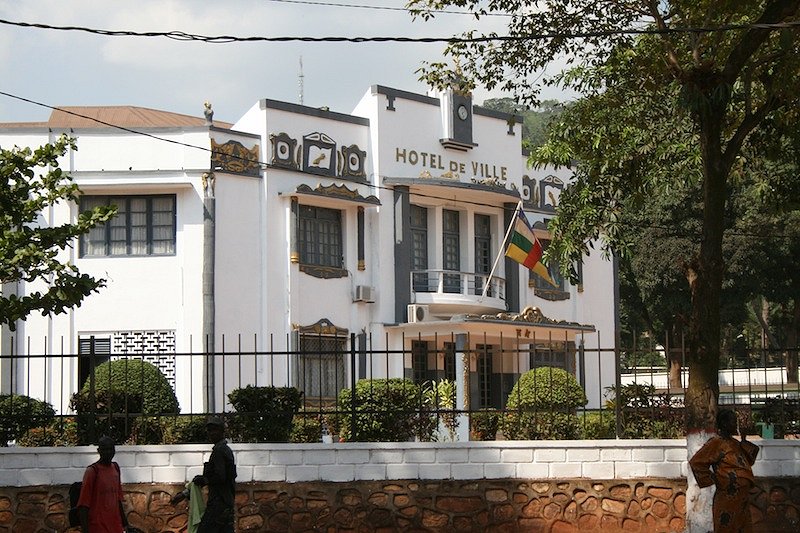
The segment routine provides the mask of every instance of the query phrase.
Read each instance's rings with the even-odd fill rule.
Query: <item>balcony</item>
[[[466,313],[479,314],[495,313],[506,310],[505,291],[505,279],[493,275],[485,295],[483,295],[484,286],[488,278],[488,274],[447,270],[428,269],[411,271],[411,303],[428,305],[432,314],[441,318],[446,319],[453,315]]]

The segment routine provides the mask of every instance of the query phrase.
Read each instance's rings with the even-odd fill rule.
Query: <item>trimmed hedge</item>
[[[418,412],[424,401],[420,387],[412,381],[398,378],[359,380],[355,388],[355,405],[352,403],[352,389],[344,389],[340,391],[337,403],[340,413],[338,423],[341,440],[367,442],[396,442],[407,441],[419,435],[419,430],[423,427],[430,429],[429,415],[421,419]],[[354,410],[355,412],[356,434],[351,434]]]
[[[294,387],[256,387],[248,385],[247,387],[236,389],[229,393],[228,397],[236,412],[231,416],[228,426],[228,433],[236,442],[288,442],[292,429],[292,421],[296,411],[300,408],[303,393]]]
[[[15,441],[21,438],[31,429],[48,425],[55,416],[55,411],[49,403],[25,395],[11,394],[9,395],[0,395],[0,446],[7,446],[10,441]]]
[[[550,367],[541,367],[527,371],[521,376],[509,395],[502,423],[502,430],[505,437],[509,439],[575,439],[579,437],[579,426],[577,417],[574,413],[576,408],[586,405],[587,399],[584,391],[573,375],[563,369]]]

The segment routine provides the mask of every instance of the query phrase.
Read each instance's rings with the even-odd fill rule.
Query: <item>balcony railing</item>
[[[412,290],[416,293],[432,293],[442,295],[459,295],[473,297],[480,297],[484,295],[484,288],[488,279],[488,274],[447,270],[428,269],[412,271],[411,276]],[[505,279],[493,275],[485,294],[489,298],[494,298],[505,301]]]

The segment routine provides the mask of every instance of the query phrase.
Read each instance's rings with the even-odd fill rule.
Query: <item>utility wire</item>
[[[6,92],[0,90],[0,95],[88,120],[129,133],[144,136],[159,141],[208,152],[213,155],[222,153],[207,147],[196,145],[162,137],[111,123],[86,115],[33,100]],[[510,208],[485,203],[428,194],[413,191],[412,196],[466,205],[471,205],[482,207],[498,208],[504,211],[515,212],[517,207]],[[683,237],[700,236],[702,232],[681,232],[675,233],[675,228],[664,226],[638,224],[634,222],[624,224],[631,227],[638,227],[642,229],[656,229],[671,232],[674,237]],[[262,169],[273,169],[268,163],[230,154],[223,154],[227,157],[237,159],[249,163],[255,163]],[[735,231],[726,229],[725,234],[729,236],[735,236],[759,238],[764,238],[763,234]],[[395,188],[369,183],[359,183],[370,188],[391,191]],[[773,233],[772,237],[796,238],[791,235]]]
[[[241,42],[344,42],[357,43],[380,42],[421,43],[473,43],[533,41],[553,39],[577,39],[599,37],[608,37],[616,35],[697,34],[756,29],[787,29],[800,27],[800,21],[792,21],[768,24],[748,24],[707,27],[624,29],[615,29],[592,31],[537,33],[503,36],[492,34],[473,37],[405,37],[395,36],[349,37],[333,36],[323,37],[301,36],[281,36],[277,37],[259,36],[244,37],[228,35],[208,36],[180,31],[161,32],[157,31],[141,32],[122,30],[111,30],[74,26],[57,26],[48,24],[23,22],[0,19],[0,24],[19,27],[64,31],[75,31],[111,37],[163,37],[179,41],[195,41],[215,44]]]
[[[265,0],[271,2],[292,4],[309,5],[327,7],[352,8],[361,9],[376,10],[399,11],[408,12],[409,10],[404,7],[380,6],[351,4],[328,2],[305,0]],[[509,17],[514,16],[508,13],[477,13],[473,11],[439,10],[430,10],[431,13],[442,14],[447,14],[468,15],[473,16],[477,15],[482,16],[496,16]]]

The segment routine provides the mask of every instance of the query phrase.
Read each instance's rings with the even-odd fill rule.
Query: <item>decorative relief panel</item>
[[[270,133],[271,151],[271,156],[269,164],[276,167],[300,171],[322,176],[337,177],[351,181],[366,182],[367,175],[366,168],[367,153],[355,144],[338,148],[336,141],[326,134],[321,132],[316,132],[303,136],[301,142],[283,132],[278,134]]]
[[[211,143],[212,153],[211,162],[213,170],[218,171],[254,176],[259,176],[261,168],[259,157],[260,148],[259,144],[255,144],[252,148],[248,149],[241,143],[237,141],[231,140],[223,144],[217,144],[215,140],[211,138]]]
[[[116,331],[111,334],[111,351],[113,360],[128,358],[141,359],[154,365],[161,371],[174,388],[175,382],[176,351],[174,330],[159,330],[157,331]]]
[[[292,138],[287,134],[283,132],[278,134],[270,134],[270,139],[272,146],[272,155],[271,164],[278,167],[296,170],[299,168],[295,157],[297,146],[297,140]]]
[[[540,180],[539,185],[540,209],[554,211],[558,205],[559,198],[564,186],[564,182],[560,179],[552,175],[550,175]]]
[[[316,132],[303,137],[303,171],[311,173],[326,176],[336,176],[336,161],[337,157],[336,144],[334,140],[325,134],[320,132]]]

